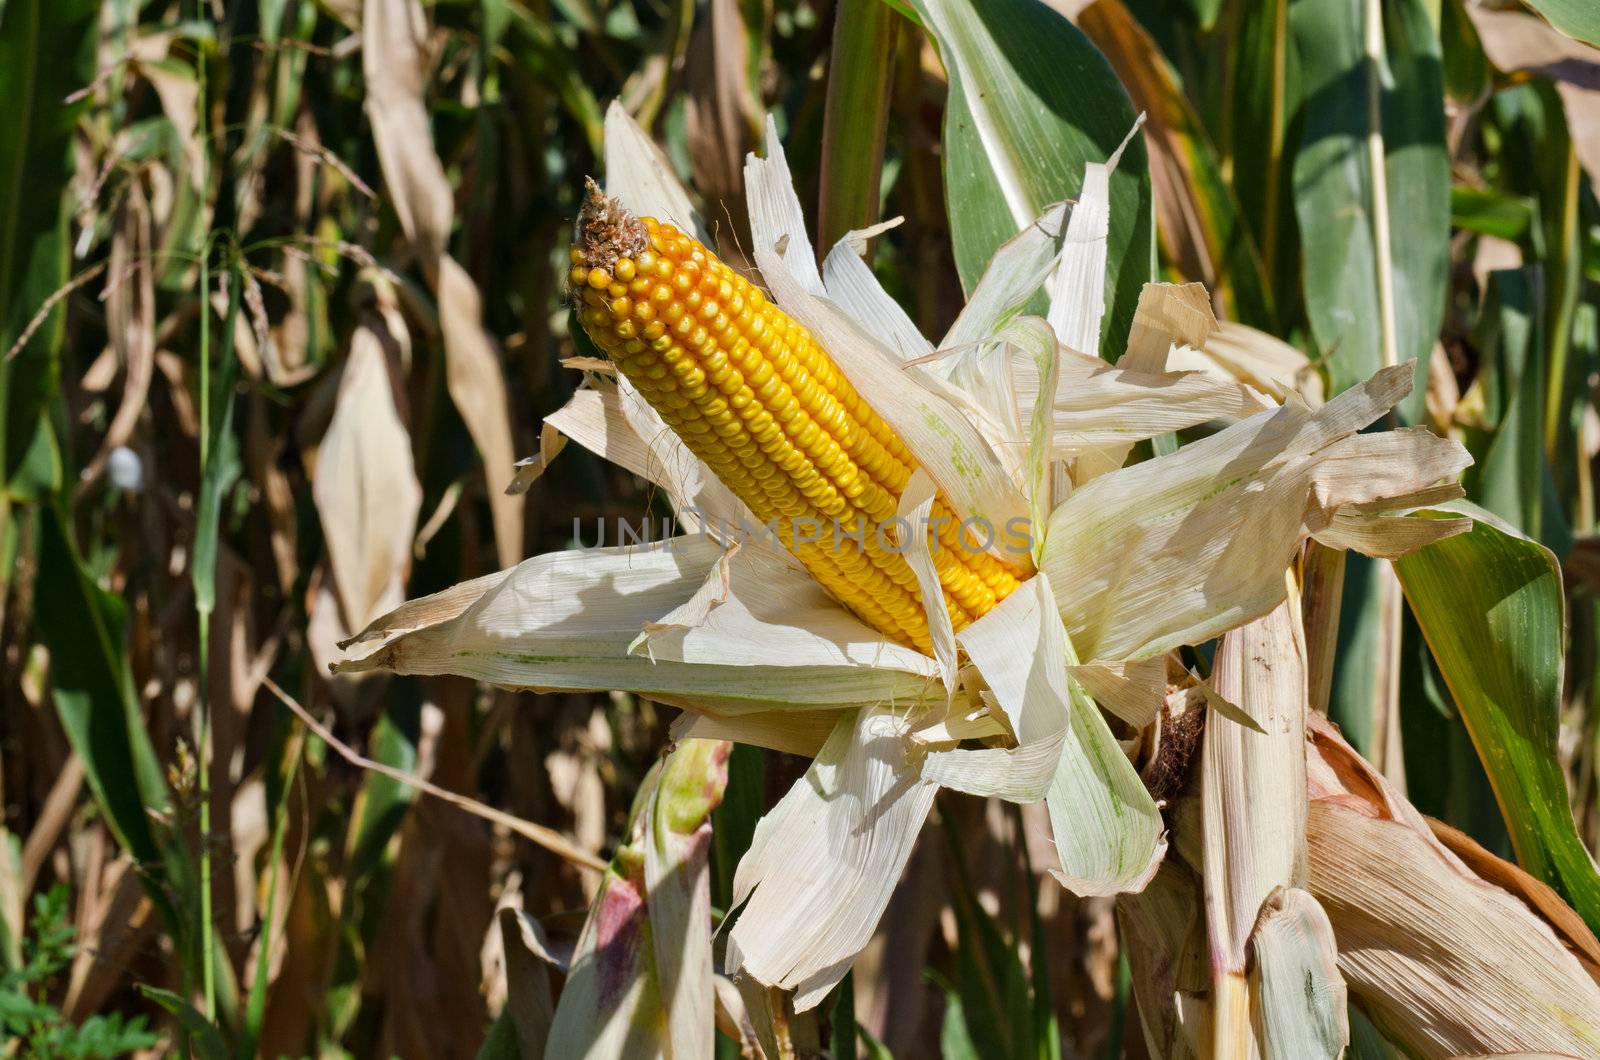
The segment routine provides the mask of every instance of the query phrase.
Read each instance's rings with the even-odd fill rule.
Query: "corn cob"
[[[570,282],[581,325],[692,451],[765,523],[776,520],[779,538],[834,597],[881,634],[924,651],[931,649],[917,578],[893,542],[887,548],[877,529],[891,519],[917,463],[896,434],[865,402],[807,330],[769,301],[761,290],[671,223],[633,216],[590,182],[571,257]],[[964,538],[948,503],[939,495],[932,516],[943,520],[933,557],[952,624],[958,630],[983,615],[1018,586],[1022,574]],[[818,542],[796,541],[795,525],[811,518],[829,529]]]

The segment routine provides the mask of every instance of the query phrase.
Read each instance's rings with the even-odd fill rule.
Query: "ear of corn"
[[[915,576],[886,529],[917,463],[895,433],[864,401],[809,332],[768,300],[761,290],[672,224],[633,217],[591,183],[572,254],[571,284],[583,328],[687,445],[766,524],[776,521],[778,537],[837,599],[884,635],[927,652],[931,645]],[[984,614],[1018,585],[1018,573],[963,538],[955,515],[941,496],[932,508],[939,541],[933,552],[948,613],[957,630]],[[816,519],[822,539],[811,543],[803,529]]]

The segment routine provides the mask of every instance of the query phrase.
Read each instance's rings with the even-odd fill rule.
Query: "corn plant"
[[[1600,22],[1582,3],[1463,0],[985,0],[481,0],[0,0],[0,81],[16,105],[0,125],[0,733],[0,963],[6,1055],[693,1056],[1600,1056],[1595,520]]]

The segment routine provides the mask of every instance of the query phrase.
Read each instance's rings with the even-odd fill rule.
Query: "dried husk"
[[[1412,433],[1352,436],[1398,402],[1411,388],[1407,365],[1383,371],[1314,412],[1298,402],[1250,417],[1174,453],[1106,474],[1077,489],[1052,515],[1040,567],[1052,581],[1073,641],[1085,661],[1137,659],[1205,641],[1269,611],[1285,598],[1282,574],[1306,536],[1325,530],[1348,507],[1372,519],[1389,504],[1403,505],[1471,461],[1456,443]],[[1349,457],[1385,455],[1364,480],[1353,473]],[[1467,529],[1468,520],[1432,521],[1440,537]]]
[[[1261,731],[1254,731],[1212,712],[1206,727],[1202,765],[1203,872],[1206,916],[1216,1001],[1213,1045],[1218,1056],[1244,1055],[1253,1045],[1264,1056],[1337,1057],[1348,1043],[1344,987],[1335,969],[1332,933],[1316,900],[1306,893],[1306,770],[1307,672],[1297,587],[1290,583],[1285,600],[1269,614],[1223,636],[1211,673],[1211,687],[1256,721]],[[1247,977],[1252,947],[1256,958],[1254,973]],[[1259,1022],[1249,1019],[1252,1008],[1260,1014]]]
[[[1592,974],[1595,942],[1575,917],[1564,917],[1560,934],[1527,899],[1490,881],[1517,877],[1517,870],[1480,851],[1473,860],[1496,869],[1481,875],[1435,837],[1428,822],[1323,721],[1313,725],[1308,826],[1309,888],[1326,909],[1337,941],[1339,967],[1353,999],[1387,1037],[1415,1056],[1434,1057],[1538,1052],[1575,1056],[1600,1055],[1600,988]]]
[[[736,869],[734,905],[748,901],[728,938],[727,965],[730,974],[741,972],[764,984],[794,991],[796,1010],[812,1009],[842,979],[876,928],[932,805],[938,785],[917,776],[909,761],[904,721],[890,709],[872,708],[841,719],[806,773],[758,824],[750,847]]]

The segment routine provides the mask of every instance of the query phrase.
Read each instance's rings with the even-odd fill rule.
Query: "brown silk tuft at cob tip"
[[[608,198],[592,178],[586,177],[584,201],[578,217],[575,243],[584,253],[583,264],[590,268],[611,269],[620,257],[635,257],[648,248],[649,238],[646,225],[614,199]]]
[[[832,595],[881,634],[929,653],[931,646],[919,585],[890,522],[917,462],[898,436],[866,403],[806,329],[769,301],[763,291],[693,238],[665,222],[635,216],[589,181],[571,252],[570,285],[580,324],[674,432],[764,524],[776,526],[779,539]],[[952,624],[958,630],[989,611],[1027,576],[966,538],[942,494],[933,503],[937,539],[932,555]],[[825,529],[819,541],[805,541],[809,533],[810,520]]]

